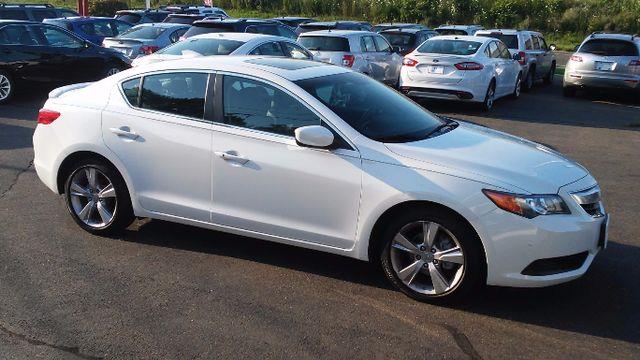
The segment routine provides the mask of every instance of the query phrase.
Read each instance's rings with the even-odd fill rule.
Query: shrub
[[[123,1],[113,0],[105,0],[103,1],[91,1],[89,8],[89,14],[92,16],[102,16],[113,17],[118,10],[128,9],[129,7],[127,3]]]

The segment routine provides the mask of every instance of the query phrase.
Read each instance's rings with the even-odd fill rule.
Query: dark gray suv
[[[79,14],[73,10],[62,8],[57,8],[49,4],[44,4],[40,5],[36,4],[10,4],[0,3],[0,19],[13,20],[17,20],[36,21],[40,22],[45,19],[52,18],[59,18],[80,16]]]

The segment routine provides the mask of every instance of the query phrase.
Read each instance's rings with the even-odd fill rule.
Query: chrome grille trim
[[[605,214],[603,206],[601,200],[601,192],[599,187],[600,186],[596,185],[587,189],[571,193],[571,197],[583,208],[583,210],[593,217],[601,217]]]

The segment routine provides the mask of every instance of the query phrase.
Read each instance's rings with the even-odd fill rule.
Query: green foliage
[[[106,16],[111,17],[119,10],[123,10],[129,8],[127,2],[116,0],[103,0],[99,1],[89,1],[89,11],[92,16]]]

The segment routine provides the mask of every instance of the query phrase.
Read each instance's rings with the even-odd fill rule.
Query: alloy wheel
[[[69,191],[71,206],[72,210],[79,220],[88,226],[94,228],[102,228],[108,226],[113,220],[116,214],[117,208],[117,200],[115,188],[111,180],[101,171],[94,167],[87,166],[76,171],[71,180]]]
[[[0,74],[0,100],[4,100],[8,98],[11,92],[11,84],[8,78],[4,75]]]
[[[521,77],[522,76],[518,76],[514,93],[515,97],[516,98],[520,97],[521,93],[522,84]]]
[[[495,86],[491,85],[487,93],[486,106],[487,109],[492,109],[494,103],[495,91]]]
[[[114,68],[110,68],[106,73],[107,76],[111,76],[120,72],[120,69],[119,69],[115,67]]]
[[[450,231],[443,226],[435,222],[425,221],[416,221],[403,226],[392,241],[390,251],[391,264],[396,275],[401,282],[415,292],[426,295],[440,295],[448,292],[456,288],[462,280],[465,268],[465,256],[459,241]]]

